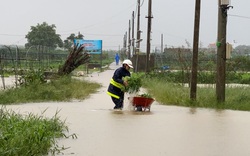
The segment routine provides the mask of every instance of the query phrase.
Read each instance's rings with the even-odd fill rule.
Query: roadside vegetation
[[[187,43],[187,48],[175,48],[173,47],[165,48],[163,53],[155,53],[155,70],[152,72],[142,77],[143,86],[160,104],[169,105],[173,105],[189,107],[194,107],[235,110],[250,111],[250,71],[250,50],[249,46],[238,46],[234,48],[231,54],[226,61],[226,79],[225,102],[221,103],[218,103],[216,97],[216,66],[217,61],[216,48],[200,48],[199,50],[198,67],[196,101],[190,100],[190,89],[192,60],[192,49],[189,43]],[[162,68],[167,67],[169,68]]]
[[[10,110],[5,109],[3,105],[12,104],[19,104],[33,102],[58,101],[70,101],[75,99],[82,100],[86,98],[91,94],[96,92],[101,86],[100,84],[94,83],[87,81],[75,79],[70,76],[62,76],[47,81],[42,71],[30,71],[29,74],[24,75],[19,78],[19,86],[0,91],[0,102],[3,106],[0,110],[0,155],[8,156],[19,155],[25,156],[36,155],[55,155],[56,153],[60,153],[68,147],[58,147],[56,139],[64,137],[68,138],[69,137],[76,138],[78,137],[74,134],[67,136],[68,130],[67,126],[63,120],[62,122],[58,116],[59,112],[56,112],[55,116],[49,119],[42,116],[43,115],[38,116],[31,113],[27,115],[18,114]]]
[[[67,148],[64,147],[58,147],[56,138],[66,137],[70,137],[75,138],[78,137],[74,134],[67,136],[68,128],[65,124],[65,122],[59,119],[58,112],[51,118],[46,118],[41,115],[40,116],[31,114],[31,113],[25,116],[16,113],[3,107],[0,110],[0,155],[7,156],[16,156],[20,155],[25,156],[54,154],[59,153]]]
[[[226,85],[226,98],[224,103],[218,103],[216,99],[216,92],[215,85],[210,82],[214,82],[213,76],[209,78],[209,76],[202,80],[203,87],[197,87],[197,97],[196,101],[190,101],[190,88],[188,87],[188,83],[183,83],[183,79],[187,76],[181,76],[181,74],[175,73],[160,73],[156,74],[144,75],[143,80],[142,78],[143,85],[147,90],[150,95],[155,98],[157,102],[166,105],[174,105],[188,107],[214,108],[215,109],[226,109],[235,110],[250,111],[250,103],[249,105],[250,97],[250,86],[234,86]],[[249,73],[248,76],[245,72],[245,77],[249,77]],[[230,82],[235,84],[235,80]],[[200,81],[202,79],[200,75],[199,77]],[[173,74],[175,76],[173,79]],[[250,82],[248,79],[248,84]]]
[[[91,94],[95,92],[100,86],[100,84],[90,82],[81,80],[79,80],[66,76],[53,80],[48,81],[50,82],[45,82],[45,80],[41,79],[38,80],[33,78],[31,83],[30,79],[25,81],[20,87],[7,89],[0,92],[0,103],[3,104],[16,104],[34,102],[57,101],[69,101],[73,99],[80,99],[82,100],[86,98]]]

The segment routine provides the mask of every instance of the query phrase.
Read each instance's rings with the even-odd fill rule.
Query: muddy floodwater
[[[69,129],[69,133],[77,133],[78,139],[63,139],[59,140],[59,146],[70,147],[60,155],[93,156],[250,156],[250,112],[223,110],[225,111],[219,111],[211,109],[196,109],[180,107],[159,105],[156,101],[152,104],[150,112],[136,112],[130,109],[131,108],[128,100],[125,100],[125,109],[121,112],[115,112],[112,110],[113,104],[110,98],[106,93],[107,86],[114,70],[109,70],[104,72],[91,74],[87,79],[102,83],[103,87],[97,93],[92,95],[87,99],[83,101],[42,103],[27,104],[7,106],[9,108],[21,113],[28,113],[32,112],[38,114],[47,109],[44,115],[51,117],[55,114],[57,110],[60,110],[59,115],[62,120],[65,119]],[[119,66],[112,65],[113,69]]]

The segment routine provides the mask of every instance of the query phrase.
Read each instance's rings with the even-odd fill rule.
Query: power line
[[[114,15],[114,16],[109,17],[101,21],[97,22],[96,23],[81,27],[69,30],[59,31],[61,32],[65,32],[78,31],[79,29],[83,29],[90,28],[91,26],[91,28],[97,25],[99,25],[108,21],[111,19],[112,19],[118,16],[118,18],[120,14],[127,11],[128,9],[133,8],[131,7],[135,5],[135,3],[131,5],[123,10],[122,10]]]
[[[143,1],[140,5],[139,7],[142,7],[144,3],[144,0]]]
[[[237,15],[227,14],[230,16],[237,17],[241,18],[250,19],[250,17]]]
[[[124,35],[116,34],[92,34],[84,33],[84,35],[98,36],[122,36]],[[22,37],[27,35],[13,34],[0,34],[0,36],[21,36]],[[59,32],[59,34],[63,36],[66,35],[70,35],[71,33],[60,34]]]
[[[122,36],[124,35],[116,34],[94,34],[84,33],[83,35],[97,36]],[[63,36],[65,35],[69,35],[73,33],[66,33],[64,34],[59,34]]]
[[[65,32],[79,31],[79,29],[83,29],[84,27],[84,29],[95,26],[99,24],[104,23],[117,16],[124,12],[130,8],[135,5],[135,3],[131,5],[123,10],[122,10],[114,15],[115,16],[112,16],[103,20],[93,24],[78,28],[70,29],[72,30],[67,30],[59,31],[58,35],[59,34],[63,36],[66,35],[68,35],[73,34],[71,33],[62,33]],[[124,35],[114,34],[88,34],[84,33],[84,35],[100,36],[122,36]],[[27,35],[13,34],[0,34],[0,36],[25,36]]]

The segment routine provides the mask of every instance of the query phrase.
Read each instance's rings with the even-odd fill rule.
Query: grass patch
[[[54,155],[54,154],[59,152],[65,148],[59,148],[55,139],[67,136],[63,133],[69,130],[66,125],[65,127],[65,122],[60,121],[58,116],[58,112],[51,118],[45,118],[41,116],[30,114],[23,116],[12,111],[6,109],[2,107],[0,110],[0,155],[8,156],[23,155],[21,156],[42,155],[46,155],[50,153]],[[76,137],[74,133],[71,137]]]
[[[216,89],[211,87],[203,88],[197,88],[197,98],[195,102],[190,100],[190,88],[174,83],[172,83],[162,79],[152,78],[148,78],[148,77],[143,79],[143,87],[145,87],[152,96],[159,102],[165,105],[175,105],[189,107],[200,107],[205,108],[224,109],[239,110],[246,111],[250,111],[250,103],[249,105],[250,98],[249,93],[250,91],[250,87],[227,87],[226,90],[226,99],[224,103],[218,103],[216,99]]]
[[[45,83],[40,83],[40,81],[35,81],[26,85],[21,85],[21,86],[17,88],[13,88],[6,90],[1,91],[0,94],[0,103],[3,104],[9,104],[24,103],[35,102],[56,101],[69,101],[73,99],[78,99],[82,100],[86,98],[91,94],[95,92],[96,92],[97,89],[101,87],[101,85],[96,83],[88,82],[90,81],[79,80],[69,77],[61,77],[61,78]]]
[[[68,129],[64,122],[60,121],[58,116],[58,112],[50,119],[45,118],[42,116],[37,116],[30,113],[26,116],[21,115],[5,109],[1,108],[0,111],[0,155],[8,156],[19,155],[25,156],[38,155],[45,155],[50,154],[54,155],[58,153],[67,148],[57,146],[56,138],[66,137],[70,137],[63,133],[68,131]],[[26,81],[16,88],[12,88],[5,90],[0,90],[0,104],[12,104],[33,102],[56,101],[69,101],[73,99],[83,99],[87,98],[90,94],[95,93],[97,89],[101,87],[100,84],[82,80],[78,80],[67,76],[56,79],[49,82],[43,81],[45,79],[39,79],[40,77],[35,77],[34,76],[25,79]],[[77,136],[73,133],[72,137],[74,138]]]

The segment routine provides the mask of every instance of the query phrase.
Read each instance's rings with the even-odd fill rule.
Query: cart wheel
[[[136,111],[143,111],[143,107],[139,106],[137,108],[136,106]]]

